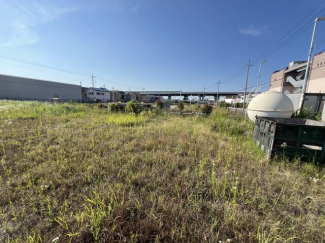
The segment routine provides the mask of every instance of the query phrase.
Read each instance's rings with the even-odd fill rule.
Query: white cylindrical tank
[[[255,122],[255,116],[267,117],[290,118],[294,111],[294,107],[292,102],[290,98],[284,94],[280,92],[274,91],[268,91],[258,95],[252,99],[248,106],[247,111],[248,116],[251,121]]]

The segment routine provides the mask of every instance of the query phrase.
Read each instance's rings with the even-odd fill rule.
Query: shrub
[[[219,101],[219,107],[224,108],[226,108],[230,105],[225,102],[226,101],[221,101],[220,103]]]
[[[128,112],[138,115],[141,111],[141,109],[134,100],[130,100],[132,101],[127,102],[126,108],[125,108],[127,112]]]
[[[201,110],[201,106],[199,104],[195,104],[195,111],[199,112]]]
[[[235,103],[235,108],[242,108],[243,107],[243,103]],[[246,106],[247,108],[247,105]]]
[[[106,106],[105,105],[101,103],[97,103],[96,106],[99,108],[106,108]]]
[[[183,111],[184,109],[184,103],[182,102],[181,101],[178,105],[179,110]]]
[[[305,108],[301,109],[300,111],[296,112],[292,115],[292,118],[302,118],[314,120],[319,121],[321,121],[321,112],[313,112],[309,109]]]
[[[204,104],[202,108],[202,113],[206,115],[207,115],[211,114],[213,109],[212,105],[208,104]]]
[[[108,106],[109,112],[114,113],[119,111],[120,109],[119,105],[115,103],[110,103]]]
[[[159,109],[163,109],[163,102],[161,100],[157,100],[156,105],[157,108]]]
[[[243,103],[235,103],[229,104],[231,103],[226,103],[225,101],[221,101],[220,103],[219,101],[219,107],[222,108],[233,107],[237,108],[241,108],[243,107]]]

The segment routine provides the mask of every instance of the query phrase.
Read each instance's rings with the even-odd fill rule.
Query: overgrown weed
[[[268,162],[252,140],[252,125],[248,120],[230,118],[220,110],[207,118],[170,116],[149,111],[139,115],[117,113],[110,114],[108,110],[85,105],[71,104],[52,105],[34,102],[19,103],[1,102],[1,110],[6,112],[0,116],[0,176],[2,184],[0,190],[0,241],[7,242],[201,242],[325,242],[325,202],[324,197],[325,171],[312,164],[303,164],[279,160]],[[23,116],[35,119],[21,120]]]

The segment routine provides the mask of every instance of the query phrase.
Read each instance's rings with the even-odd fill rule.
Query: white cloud
[[[35,44],[40,40],[40,36],[32,29],[36,26],[44,24],[57,18],[62,15],[78,10],[78,7],[61,8],[46,0],[23,0],[25,1],[12,0],[8,1],[4,0],[0,0],[0,8],[2,12],[0,17],[0,21],[2,24],[1,31],[3,34],[0,39],[0,46],[7,46],[30,45]]]
[[[2,46],[21,45],[29,45],[37,43],[39,40],[39,36],[28,28],[26,25],[22,24],[13,24],[13,25],[9,27],[13,30],[11,30],[11,34],[8,41],[6,42],[0,42],[1,47]]]
[[[244,35],[248,35],[257,36],[261,35],[264,30],[267,29],[267,26],[263,26],[262,28],[257,28],[253,26],[250,26],[246,28],[239,28],[239,32]]]

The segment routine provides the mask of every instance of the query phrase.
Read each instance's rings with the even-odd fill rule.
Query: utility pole
[[[250,59],[248,62],[247,68],[246,81],[244,94],[243,107],[243,112],[246,118],[245,111],[246,97],[247,89],[249,74],[250,67],[254,65],[250,65]]]
[[[95,99],[95,89],[94,80],[94,76],[92,73],[92,78],[93,92],[93,99]]]
[[[204,87],[203,100],[204,102],[205,98],[205,91],[206,89],[204,85]]]
[[[114,87],[112,87],[113,93],[113,103],[115,103],[115,96]]]
[[[259,86],[260,82],[260,78],[261,68],[262,64],[266,62],[265,60],[263,61],[260,62],[260,63],[258,75],[257,80],[257,89]]]
[[[218,80],[217,85],[217,106],[219,103],[219,84],[221,83],[220,80]]]
[[[322,18],[316,18],[314,22],[314,26],[312,36],[309,53],[308,56],[307,64],[306,68],[305,75],[303,83],[301,99],[299,105],[299,110],[300,112],[303,107],[304,99],[305,99],[306,85],[308,78],[310,69],[310,65],[311,57],[313,51],[314,45],[314,39],[316,31],[317,23],[318,21],[322,21],[325,20],[325,17],[320,17]]]

